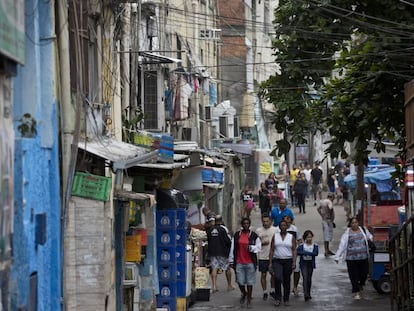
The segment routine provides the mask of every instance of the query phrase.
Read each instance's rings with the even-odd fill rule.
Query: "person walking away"
[[[292,221],[294,221],[294,215],[293,211],[289,208],[287,206],[287,200],[283,198],[284,199],[280,199],[279,203],[279,207],[273,207],[271,213],[271,217],[274,226],[278,227],[280,222],[285,215],[286,217],[286,215],[291,217]]]
[[[336,254],[330,250],[329,245],[333,238],[333,229],[335,217],[335,214],[333,206],[334,195],[333,193],[329,193],[326,199],[321,200],[319,206],[317,210],[322,220],[322,225],[324,240],[325,257],[330,256]]]
[[[311,191],[313,195],[314,201],[314,206],[316,206],[317,205],[316,200],[321,200],[322,196],[322,191],[323,187],[322,185],[323,179],[322,181],[323,172],[319,167],[319,163],[315,162],[314,168],[311,171]]]
[[[300,172],[300,169],[298,168],[296,164],[293,164],[292,168],[289,172],[289,188],[290,192],[291,206],[295,207],[296,205],[296,199],[294,195],[293,194],[293,187],[296,180]]]
[[[260,184],[259,197],[259,208],[261,212],[261,215],[268,214],[270,214],[271,210],[270,194],[269,191],[266,186],[265,182],[263,182]]]
[[[305,208],[305,202],[307,187],[307,182],[305,178],[305,174],[301,173],[295,182],[293,188],[293,193],[296,198],[297,204],[299,209],[299,213],[306,213]]]
[[[214,293],[218,291],[217,283],[217,279],[218,271],[221,270],[225,271],[228,286],[228,290],[234,289],[231,283],[231,271],[229,268],[229,263],[228,258],[230,250],[231,244],[231,240],[228,229],[224,226],[223,221],[221,215],[215,215],[215,222],[213,226],[207,229],[206,234],[207,232],[208,251],[208,255],[210,259],[211,274],[212,286],[212,292]]]
[[[342,166],[340,166],[337,174],[337,179],[338,187],[336,190],[336,202],[339,206],[340,202],[341,202],[342,205],[344,202],[343,195],[345,184],[344,177],[345,179],[345,168],[342,164]]]
[[[336,174],[334,170],[332,168],[328,170],[327,177],[327,181],[328,191],[332,193],[335,193],[335,186]]]
[[[292,234],[287,232],[288,225],[286,221],[282,220],[279,225],[280,232],[276,232],[272,239],[270,248],[269,261],[269,266],[272,270],[275,284],[275,306],[280,306],[282,298],[285,306],[289,306],[290,286],[291,275],[296,266],[296,239]],[[282,283],[283,285],[283,297],[282,294]]]
[[[310,197],[310,193],[311,175],[311,169],[312,171],[311,165],[307,163],[305,166],[305,170],[304,168],[303,172],[305,175],[305,180],[307,181],[306,198],[308,198]]]
[[[369,247],[368,240],[373,240],[372,234],[367,230],[359,226],[359,222],[356,217],[352,217],[348,223],[348,227],[341,237],[340,243],[335,257],[333,258],[337,264],[341,259],[346,261],[349,278],[352,286],[352,292],[354,295],[354,299],[358,300],[361,299],[361,292],[366,282],[369,269]]]
[[[233,235],[229,257],[229,262],[236,272],[236,279],[241,293],[240,304],[244,306],[245,302],[247,308],[251,308],[253,286],[256,281],[257,253],[261,252],[261,241],[258,235],[250,229],[251,222],[249,218],[245,217],[241,220],[242,228]]]
[[[316,262],[315,258],[319,253],[319,248],[317,244],[313,243],[313,239],[314,235],[311,230],[306,230],[303,235],[303,241],[305,242],[297,247],[297,255],[299,258],[299,264],[300,270],[302,274],[303,284],[303,290],[305,301],[312,299],[311,295],[312,279],[313,271],[316,267]]]
[[[261,284],[263,291],[263,300],[266,301],[269,295],[267,288],[267,275],[269,271],[269,260],[270,244],[273,237],[275,233],[277,228],[272,225],[269,215],[263,214],[262,217],[262,226],[256,229],[256,232],[259,237],[261,241],[261,246],[262,244],[261,250],[258,254],[259,264],[258,262],[259,271],[261,274]],[[271,276],[271,290],[270,294],[274,296],[274,280]]]
[[[253,195],[252,191],[250,190],[248,185],[245,185],[244,189],[241,194],[242,205],[241,218],[248,217],[250,217],[251,210],[254,208]]]

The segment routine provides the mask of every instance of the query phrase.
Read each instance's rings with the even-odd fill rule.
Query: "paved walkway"
[[[257,278],[253,293],[252,309],[264,311],[278,309],[307,310],[327,310],[331,311],[335,310],[348,311],[359,310],[370,311],[391,310],[390,300],[388,295],[381,295],[376,292],[369,280],[362,295],[362,299],[357,301],[352,298],[351,287],[345,263],[336,264],[331,257],[326,258],[324,255],[322,229],[320,218],[313,203],[314,201],[307,200],[306,205],[307,214],[298,214],[298,208],[294,209],[296,219],[295,223],[301,232],[301,235],[306,229],[310,229],[315,233],[314,241],[320,246],[320,254],[316,260],[316,269],[313,276],[312,296],[312,300],[305,302],[302,291],[302,286],[299,287],[300,295],[295,298],[292,293],[290,300],[290,306],[275,307],[272,300],[264,301],[261,299],[263,294],[260,283],[260,275],[258,271]],[[247,309],[239,304],[240,293],[235,283],[237,289],[232,291],[226,291],[227,287],[224,274],[218,275],[218,283],[219,291],[211,294],[209,301],[197,301],[191,306],[190,311],[203,310],[225,310],[229,309],[238,310]],[[346,217],[342,206],[335,205],[336,219],[337,228],[334,231],[334,239],[331,249],[335,251],[338,245],[340,237],[346,228]],[[259,209],[252,212],[252,226],[256,228],[261,225]],[[233,282],[235,278],[233,272]]]

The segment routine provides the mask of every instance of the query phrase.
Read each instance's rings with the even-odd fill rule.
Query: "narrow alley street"
[[[316,260],[316,269],[313,275],[312,296],[312,300],[305,302],[302,291],[301,278],[299,289],[300,293],[299,297],[295,297],[292,292],[290,300],[290,306],[281,306],[276,309],[309,310],[325,310],[329,311],[338,310],[343,311],[358,310],[365,311],[374,310],[378,311],[387,310],[391,310],[391,307],[389,295],[381,295],[373,288],[372,284],[369,280],[363,292],[361,300],[354,300],[351,294],[351,287],[345,263],[336,264],[332,257],[325,258],[323,252],[322,228],[320,219],[312,200],[307,200],[306,203],[307,214],[298,214],[298,209],[294,209],[296,219],[295,223],[302,234],[305,230],[309,229],[313,231],[315,235],[314,240],[320,247],[320,253]],[[239,305],[240,292],[237,287],[235,291],[227,291],[226,283],[224,274],[218,276],[219,287],[219,291],[210,295],[210,301],[198,301],[189,309],[193,311],[210,310],[240,310],[246,308]],[[258,271],[256,283],[253,290],[253,295],[252,310],[274,310],[273,300],[269,299],[266,301],[262,301],[262,291],[260,283],[260,276]],[[332,250],[336,250],[341,236],[346,227],[346,219],[343,207],[335,204],[336,222],[337,226],[334,230],[334,240],[332,244]],[[256,228],[261,225],[260,216],[260,212],[257,208],[252,214],[252,226]],[[233,273],[233,281],[235,286],[234,277]]]

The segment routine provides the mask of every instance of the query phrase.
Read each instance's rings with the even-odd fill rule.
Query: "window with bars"
[[[158,129],[158,114],[157,91],[157,71],[145,71],[144,74],[144,106],[144,129]]]

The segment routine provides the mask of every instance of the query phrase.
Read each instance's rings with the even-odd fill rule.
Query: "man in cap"
[[[212,289],[213,293],[218,292],[217,283],[217,277],[218,271],[225,271],[225,273],[228,285],[228,290],[234,289],[231,283],[231,271],[229,268],[229,263],[228,258],[231,244],[231,240],[228,229],[224,226],[223,221],[221,215],[216,215],[212,226],[206,230],[207,235],[208,247],[208,255],[210,259],[211,273],[212,285]]]

